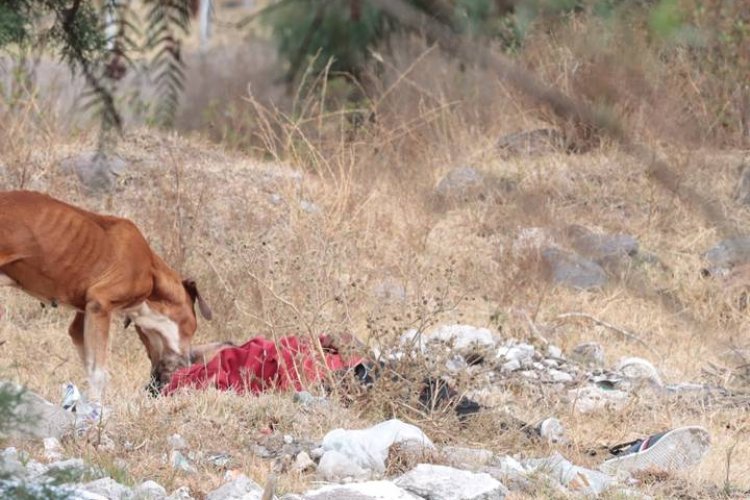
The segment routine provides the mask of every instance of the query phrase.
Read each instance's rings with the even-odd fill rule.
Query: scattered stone
[[[163,487],[154,481],[150,480],[147,480],[136,487],[133,491],[135,498],[139,500],[161,500],[167,497],[167,492]]]
[[[607,281],[607,275],[603,268],[598,264],[590,260],[573,253],[568,252],[555,248],[547,248],[542,251],[543,259],[549,270],[551,278],[555,283],[564,285],[574,289],[587,290],[603,287]]]
[[[83,484],[80,488],[88,492],[100,495],[106,498],[114,500],[119,499],[130,498],[133,493],[131,489],[119,483],[113,479],[108,477],[105,477]]]
[[[328,485],[306,493],[301,497],[305,500],[418,500],[418,498],[388,481],[369,481],[367,482],[355,483],[344,485]]]
[[[434,445],[418,427],[405,423],[397,419],[392,419],[362,430],[352,430],[336,429],[330,432],[323,438],[322,447],[326,452],[321,459],[318,470],[326,477],[330,478],[335,476],[335,471],[342,469],[347,470],[347,477],[353,474],[349,472],[358,472],[357,468],[372,474],[383,474],[389,448],[395,443],[402,443],[413,441],[416,445],[432,449]],[[327,458],[331,452],[336,453]]]
[[[53,476],[62,474],[71,475],[82,475],[89,469],[81,458],[73,458],[54,462],[48,465],[42,473]]]
[[[617,365],[616,370],[631,380],[640,381],[644,380],[652,382],[659,386],[663,385],[657,369],[648,361],[642,358],[636,357],[627,357],[621,359]]]
[[[19,458],[16,448],[6,448],[0,456],[0,476],[14,476],[25,473],[25,468],[19,459]]]
[[[349,478],[358,479],[363,479],[373,475],[373,471],[365,469],[355,462],[348,456],[335,450],[329,450],[324,453],[319,462],[317,469],[318,474],[326,480],[331,481],[336,481]]]
[[[599,367],[603,366],[605,361],[603,348],[599,343],[593,342],[586,342],[578,345],[572,350],[571,357],[574,360],[588,367]]]
[[[557,418],[550,417],[545,419],[537,426],[540,436],[551,443],[563,443],[567,442],[567,439],[564,426]]]
[[[626,404],[629,398],[628,393],[620,390],[609,389],[604,389],[595,385],[588,385],[575,389],[571,389],[568,393],[568,398],[574,406],[575,410],[581,413],[587,413],[605,409],[618,410],[623,408]]]
[[[217,489],[207,494],[206,500],[261,500],[263,495],[263,488],[254,482],[242,473],[232,481],[223,485]]]
[[[294,440],[293,436],[287,434],[283,436],[283,440],[285,444],[290,444],[294,443]]]
[[[556,358],[561,359],[562,357],[562,350],[558,347],[551,344],[547,346],[547,354],[552,358]]]
[[[489,329],[485,328],[479,328],[469,325],[453,324],[455,325],[445,325],[430,333],[427,337],[429,342],[437,341],[448,344],[458,351],[469,351],[475,348],[494,348],[498,341]]]
[[[197,473],[197,470],[187,457],[186,457],[178,450],[173,450],[170,454],[170,463],[173,469],[185,472],[190,474]]]
[[[44,454],[45,458],[49,461],[54,461],[62,459],[62,447],[60,441],[56,438],[50,437],[48,438],[44,438],[43,442],[44,450]]]
[[[595,233],[586,227],[578,225],[572,225],[567,228],[566,233],[573,249],[580,254],[601,264],[618,260],[624,257],[633,257],[638,253],[639,247],[638,241],[632,235],[622,234],[603,234]]]
[[[231,454],[224,452],[211,452],[206,457],[206,461],[216,467],[223,468],[227,467],[231,461]]]
[[[300,209],[305,212],[312,215],[319,214],[321,211],[320,207],[316,204],[308,200],[300,200],[299,205]]]
[[[440,180],[435,189],[435,193],[440,200],[447,201],[466,201],[471,198],[474,198],[480,195],[485,181],[484,175],[473,167],[462,167],[451,170]]]
[[[188,448],[188,444],[186,440],[179,434],[172,434],[168,439],[168,444],[172,450],[183,450]]]
[[[547,458],[526,460],[524,464],[529,471],[538,471],[544,473],[567,489],[575,493],[586,495],[599,495],[605,491],[613,481],[611,477],[603,473],[574,465],[557,452]]]
[[[250,452],[254,455],[260,458],[272,458],[273,454],[265,447],[261,445],[255,444],[250,445]]]
[[[193,500],[189,487],[183,486],[176,490],[172,492],[172,494],[166,500]]]
[[[516,371],[521,369],[521,362],[517,359],[510,359],[512,360],[508,361],[502,365],[501,366],[501,370],[505,372],[511,372]]]
[[[488,450],[471,448],[445,446],[441,451],[448,465],[462,469],[475,470],[488,465],[493,461],[495,457],[494,453]]]
[[[396,480],[395,484],[401,488],[428,500],[492,500],[504,498],[508,491],[500,482],[486,473],[476,473],[439,465],[421,464]]]
[[[83,153],[63,159],[60,163],[60,167],[63,172],[76,174],[80,182],[92,192],[102,192],[111,191],[115,186],[118,177],[122,176],[127,168],[127,163],[120,156],[101,153],[93,151]]]
[[[536,156],[554,153],[567,149],[566,139],[558,129],[542,128],[526,131],[520,131],[504,135],[498,140],[497,147],[501,150],[510,155]]]
[[[526,469],[515,459],[509,456],[504,456],[495,460],[495,463],[490,466],[482,468],[482,471],[497,479],[511,491],[527,491],[530,487],[530,482],[528,478]]]
[[[311,458],[305,451],[301,451],[295,458],[294,469],[299,472],[303,472],[314,469],[316,467],[315,463]]]
[[[499,358],[503,358],[507,360],[515,360],[521,362],[532,359],[535,353],[535,348],[528,344],[521,343],[509,346],[505,346],[498,348],[496,356]]]
[[[704,257],[710,264],[715,273],[717,269],[720,270],[726,270],[736,266],[750,261],[750,236],[742,236],[723,240],[705,253]]]
[[[560,383],[569,383],[573,381],[573,376],[566,372],[556,369],[552,368],[546,371],[550,377],[552,381]]]
[[[33,392],[24,389],[19,385],[8,382],[0,382],[0,390],[7,391],[12,394],[20,394],[20,403],[14,407],[13,412],[15,420],[8,430],[10,437],[22,439],[42,439],[50,437],[59,439],[67,433],[73,430],[75,423],[75,416],[60,407],[49,402]]]

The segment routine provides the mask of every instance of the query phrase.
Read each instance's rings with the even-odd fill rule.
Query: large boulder
[[[542,251],[542,257],[552,280],[555,283],[564,285],[574,289],[585,290],[601,288],[607,283],[607,274],[603,268],[595,262],[573,253],[567,252],[557,248],[552,247]]]
[[[508,490],[496,479],[485,473],[475,473],[446,466],[427,464],[421,464],[394,481],[396,485],[427,500],[494,500],[503,499],[508,494]]]
[[[263,488],[244,475],[240,475],[233,480],[223,485],[217,489],[211,492],[206,496],[206,500],[261,500],[263,495]]]
[[[354,483],[343,485],[328,485],[306,493],[302,496],[303,500],[418,500],[419,498],[400,488],[391,482],[387,481],[371,481],[367,482]]]
[[[573,249],[580,254],[595,261],[600,264],[605,264],[615,262],[627,257],[633,257],[638,253],[639,247],[639,243],[633,236],[626,234],[616,234],[596,233],[583,226],[577,225],[571,225],[566,230],[566,234],[570,242]]]
[[[17,438],[37,439],[41,440],[52,437],[58,439],[73,429],[75,422],[75,416],[62,408],[47,401],[37,394],[26,390],[16,384],[8,382],[0,382],[0,390],[19,399],[12,411],[13,415],[12,422],[4,422],[5,431],[11,436]]]

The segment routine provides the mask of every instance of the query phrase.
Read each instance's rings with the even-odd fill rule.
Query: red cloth
[[[362,358],[343,359],[336,349],[329,347],[325,349],[325,366],[323,366],[319,356],[306,340],[293,336],[280,339],[278,348],[273,341],[260,337],[253,338],[243,345],[224,349],[206,364],[199,363],[179,370],[174,374],[170,382],[161,392],[168,396],[183,387],[202,389],[210,386],[222,390],[232,390],[238,393],[249,391],[255,394],[271,390],[304,390],[303,384],[319,381],[325,377],[327,370],[340,370],[353,367],[361,362]],[[320,336],[321,345],[330,346],[330,340],[325,336]]]

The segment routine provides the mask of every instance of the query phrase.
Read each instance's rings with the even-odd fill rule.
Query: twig
[[[625,329],[599,319],[587,313],[579,312],[571,312],[558,315],[555,319],[580,318],[588,319],[599,325],[610,329],[620,334],[624,337],[637,342],[647,348],[651,348],[648,344],[633,333]]]
[[[543,336],[537,327],[528,314],[524,309],[522,313],[528,324],[530,332],[537,338],[540,339],[545,346],[549,345],[549,341]]]

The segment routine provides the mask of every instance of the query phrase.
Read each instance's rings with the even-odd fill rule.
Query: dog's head
[[[158,286],[135,320],[139,337],[145,346],[152,364],[150,389],[156,392],[170,381],[175,371],[191,364],[195,348],[191,349],[191,343],[197,328],[196,303],[201,315],[209,321],[212,317],[211,310],[199,291],[195,280],[188,278],[170,287]]]

